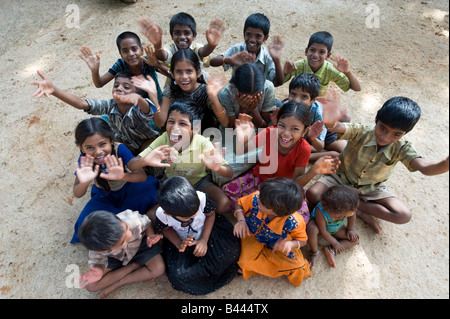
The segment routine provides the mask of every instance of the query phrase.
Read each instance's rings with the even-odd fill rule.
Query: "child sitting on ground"
[[[302,254],[300,248],[306,244],[307,238],[305,221],[297,211],[301,208],[303,200],[303,191],[300,186],[291,179],[285,178],[274,178],[266,181],[262,184],[260,190],[239,199],[235,212],[237,220],[234,229],[234,234],[241,239],[241,253],[238,263],[244,278],[247,279],[257,274],[274,278],[286,275],[290,283],[294,286],[300,286],[304,278],[311,277],[309,264]]]
[[[175,176],[165,181],[162,185],[158,194],[157,200],[160,206],[156,211],[155,229],[162,232],[164,236],[163,245],[168,278],[174,288],[195,295],[202,295],[212,292],[229,283],[236,276],[238,268],[236,263],[240,253],[240,243],[233,235],[233,224],[224,216],[214,214],[216,205],[207,194],[195,190],[191,183],[185,178],[180,176]]]
[[[145,174],[144,170],[128,170],[127,165],[133,156],[127,147],[123,144],[114,142],[114,134],[108,124],[100,118],[94,117],[80,121],[75,130],[75,142],[81,153],[76,164],[76,175],[73,188],[73,193],[76,198],[81,198],[87,193],[92,183],[91,197],[81,212],[74,226],[74,234],[71,243],[79,242],[78,231],[80,226],[85,218],[94,211],[105,210],[114,213],[119,213],[126,209],[130,209],[144,214],[156,204],[156,195],[158,183],[155,177]],[[162,146],[153,154],[152,159],[148,159],[149,166],[164,167],[169,165],[160,162],[168,158],[169,152],[167,147]]]
[[[258,147],[264,147],[258,159],[255,167],[221,187],[233,203],[243,196],[258,190],[261,183],[266,180],[273,177],[283,177],[290,178],[302,187],[318,174],[334,173],[339,165],[338,159],[330,156],[325,156],[316,161],[313,166],[307,169],[311,148],[304,138],[311,121],[310,112],[304,104],[291,101],[283,105],[277,115],[277,126],[267,127],[254,136],[254,128],[250,117],[245,114],[240,114],[240,118],[236,121],[236,154],[247,153]],[[305,200],[301,212],[307,223],[310,214]]]
[[[162,44],[162,30],[160,26],[154,23],[148,18],[144,18],[139,21],[142,31],[154,46],[154,51],[157,58],[165,67],[170,68],[172,57],[178,50],[185,49],[192,49],[201,63],[201,68],[203,76],[206,81],[209,77],[207,73],[203,71],[203,67],[208,67],[210,63],[209,56],[219,43],[225,29],[224,22],[220,19],[215,19],[210,22],[210,26],[206,31],[206,36],[207,44],[203,45],[195,41],[197,35],[195,19],[191,15],[181,12],[172,17],[169,24],[172,41],[164,46]],[[166,79],[165,87],[170,86],[170,78]]]
[[[38,89],[34,92],[33,96],[40,98],[44,95],[48,97],[52,95],[64,102],[78,109],[83,110],[89,114],[96,115],[107,114],[109,117],[108,121],[118,140],[126,145],[135,155],[150,144],[159,135],[160,134],[151,127],[150,120],[154,117],[156,119],[161,116],[159,110],[155,105],[157,102],[155,89],[155,85],[148,85],[153,89],[148,91],[150,99],[142,98],[142,91],[138,90],[133,84],[132,75],[129,73],[117,73],[115,79],[112,94],[113,98],[109,100],[104,100],[82,99],[53,85],[52,81],[46,77],[41,71],[37,71],[38,75],[43,79],[39,82],[35,81],[30,83],[38,86]],[[154,84],[150,79],[145,81]]]
[[[185,177],[194,185],[195,189],[206,193],[211,199],[217,203],[216,213],[223,213],[227,211],[230,204],[229,200],[223,191],[216,185],[212,182],[210,171],[214,172],[225,177],[231,177],[233,174],[233,170],[223,158],[223,150],[219,143],[212,144],[209,139],[199,134],[199,123],[201,119],[197,115],[194,110],[190,105],[188,101],[176,101],[170,106],[165,127],[165,132],[158,138],[146,149],[135,158],[130,161],[128,165],[129,169],[138,169],[148,166],[148,160],[152,158],[152,153],[157,148],[164,145],[168,145],[174,149],[169,160],[170,167],[165,168],[165,175],[169,178],[175,176],[181,176]]]
[[[308,242],[311,249],[311,253],[310,268],[313,269],[319,253],[318,242],[318,235],[321,234],[324,239],[331,245],[324,248],[328,261],[331,267],[335,268],[336,264],[335,255],[359,243],[359,236],[354,229],[356,218],[355,210],[357,210],[359,202],[358,192],[353,188],[342,185],[337,185],[329,188],[326,192],[322,194],[321,201],[314,209],[311,214],[311,219],[307,226]],[[343,225],[346,218],[348,219],[347,226]]]
[[[180,49],[173,55],[170,67],[173,77],[169,86],[164,89],[163,98],[161,105],[161,115],[155,123],[158,127],[162,127],[165,123],[168,110],[173,101],[180,101],[185,100],[192,101],[192,105],[198,116],[202,118],[201,123],[201,134],[205,130],[212,127],[217,128],[221,125],[228,126],[228,117],[225,110],[218,99],[218,95],[223,86],[225,81],[220,80],[217,76],[211,77],[206,84],[202,74],[200,61],[195,53],[190,49]]]
[[[399,96],[388,99],[378,111],[375,118],[375,126],[352,123],[342,123],[337,120],[342,116],[339,104],[331,99],[324,104],[324,122],[328,130],[338,133],[338,139],[344,139],[348,141],[346,147],[340,155],[341,164],[335,174],[322,176],[318,181],[307,190],[307,198],[313,208],[320,200],[321,194],[325,192],[327,188],[337,184],[349,185],[360,191],[360,201],[356,215],[361,218],[372,227],[377,234],[382,232],[374,217],[398,224],[407,223],[411,218],[411,212],[401,201],[388,191],[384,183],[388,179],[397,163],[401,162],[412,172],[417,170],[426,175],[435,175],[444,173],[449,171],[449,157],[441,161],[430,163],[421,158],[411,144],[402,138],[412,130],[420,118],[421,110],[417,103],[408,98]]]
[[[233,69],[233,75],[236,67],[245,63],[254,62],[268,81],[274,82],[275,78],[283,77],[280,63],[274,63],[273,59],[267,47],[262,44],[269,38],[270,22],[266,16],[260,13],[255,13],[246,18],[243,31],[244,38],[244,42],[239,43],[232,46],[226,51],[220,55],[215,57],[210,61],[210,65],[216,67],[223,66],[226,72],[231,66]],[[274,54],[275,58],[279,56],[278,54]],[[279,38],[277,38],[277,43]]]
[[[162,235],[155,235],[147,216],[131,210],[126,210],[116,215],[107,211],[95,211],[85,219],[80,229],[80,241],[89,250],[89,260],[90,270],[80,276],[79,280],[81,284],[80,288],[84,287],[89,291],[93,292],[102,291],[98,298],[105,298],[114,290],[126,284],[148,280],[153,280],[162,275],[165,270],[164,262],[161,256],[162,250],[156,243],[161,239]]]
[[[220,102],[225,109],[229,120],[228,127],[235,128],[235,121],[241,113],[249,114],[256,128],[263,128],[268,126],[270,122],[270,113],[275,110],[276,106],[275,101],[275,90],[272,82],[265,79],[263,74],[255,63],[245,63],[236,68],[236,70],[229,82],[221,90],[218,96]]]
[[[289,101],[294,101],[303,103],[310,108],[312,117],[311,120],[311,126],[306,136],[308,141],[311,145],[311,151],[310,162],[314,162],[319,158],[323,156],[339,156],[339,153],[346,147],[346,141],[343,140],[337,141],[337,133],[329,132],[323,124],[323,108],[322,103],[318,101],[317,97],[319,96],[320,86],[320,82],[314,74],[302,73],[295,76],[291,81],[289,85]],[[320,132],[320,127],[323,130]],[[315,127],[314,123],[317,123]]]
[[[156,72],[158,69],[153,66],[148,64],[147,58],[143,54],[143,50],[140,38],[135,33],[127,31],[122,33],[117,37],[116,42],[121,58],[117,60],[115,64],[101,77],[99,72],[100,64],[100,58],[98,54],[94,54],[88,47],[84,46],[80,49],[81,54],[78,56],[84,61],[85,61],[91,71],[94,84],[97,88],[101,88],[115,78],[117,73],[124,72],[130,73],[134,75],[142,75],[145,77],[150,76],[155,83],[157,91],[157,97],[160,102],[162,98],[162,93]]]
[[[285,76],[284,83],[288,81],[294,76],[301,73],[308,73],[316,75],[321,84],[321,89],[318,97],[324,97],[330,81],[334,83],[345,92],[351,89],[355,91],[360,91],[361,87],[360,83],[349,67],[349,62],[345,57],[334,55],[333,59],[337,62],[336,68],[327,60],[331,55],[331,51],[334,41],[332,35],[324,30],[313,34],[310,38],[307,46],[305,50],[306,59],[302,59],[295,62],[287,61],[284,66],[283,72]]]

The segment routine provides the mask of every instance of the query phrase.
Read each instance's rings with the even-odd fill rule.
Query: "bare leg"
[[[357,241],[353,242],[348,239],[346,234],[347,230],[346,226],[342,226],[340,230],[331,236],[335,237],[344,248],[344,250],[346,250],[358,244],[359,242]],[[332,246],[329,246],[324,249],[328,261],[331,267],[335,268],[336,266],[336,256],[337,252],[336,251]]]
[[[380,229],[379,232],[376,231],[376,227],[373,227],[374,222],[369,219],[374,217],[378,218],[394,223],[399,224],[403,224],[409,222],[411,218],[411,212],[400,200],[395,197],[389,197],[383,199],[372,201],[365,202],[361,201],[358,208],[357,216],[361,218],[365,221],[378,233],[382,233]]]
[[[230,204],[231,203],[229,199],[223,191],[222,189],[215,185],[211,185],[207,187],[204,191],[217,205],[216,209],[216,213],[221,214],[225,213],[229,210]]]
[[[317,182],[307,189],[306,193],[306,197],[310,211],[320,202],[320,198],[323,192],[325,192],[328,188],[326,185],[320,182]]]
[[[343,151],[347,144],[347,141],[345,140],[338,140],[331,143],[324,148],[329,151],[334,151],[340,153]]]
[[[87,285],[86,289],[91,292],[96,292],[101,290],[107,287],[116,282],[130,273],[134,271],[140,267],[137,263],[133,262],[123,267],[113,270],[107,268],[106,271],[107,271],[102,278],[98,281],[94,283]]]
[[[310,269],[313,270],[314,266],[319,254],[318,241],[319,230],[314,220],[312,220],[314,219],[310,220],[307,226],[308,243],[311,249],[311,258],[309,262],[310,264]]]
[[[356,212],[357,217],[361,218],[375,233],[380,234],[382,233],[381,229],[378,223],[375,219],[375,218],[368,214],[358,209]]]
[[[313,163],[321,157],[326,156],[338,157],[339,155],[339,153],[335,151],[322,151],[318,152],[312,152],[310,156],[309,161],[311,163]]]
[[[123,285],[131,283],[144,281],[149,280],[153,280],[162,275],[165,271],[164,264],[161,254],[154,257],[144,265],[131,272],[122,278],[105,288],[97,298],[102,299],[106,297],[112,292]]]
[[[327,258],[329,264],[332,268],[336,268],[336,264],[335,253],[334,248],[330,246],[328,246],[324,248],[324,251]]]

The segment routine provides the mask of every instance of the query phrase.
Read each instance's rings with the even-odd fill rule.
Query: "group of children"
[[[100,297],[106,297],[110,292],[127,283],[154,279],[165,273],[174,288],[192,294],[207,294],[227,284],[239,273],[246,279],[257,274],[273,277],[286,276],[292,285],[300,286],[304,278],[310,277],[319,253],[318,240],[319,233],[329,244],[324,251],[330,266],[336,267],[336,254],[357,244],[360,238],[354,228],[357,215],[377,232],[381,231],[374,217],[397,223],[407,223],[411,217],[410,210],[383,185],[399,160],[411,171],[418,170],[428,176],[449,171],[449,158],[435,163],[427,163],[403,137],[419,120],[421,108],[413,101],[404,97],[395,97],[388,100],[376,114],[375,126],[351,123],[348,114],[342,112],[336,97],[325,94],[330,81],[343,90],[362,90],[359,81],[351,71],[347,58],[335,56],[336,66],[329,62],[334,38],[327,32],[318,32],[312,35],[305,51],[306,59],[281,65],[282,40],[276,35],[268,48],[264,44],[269,38],[270,22],[265,15],[258,13],[248,16],[243,27],[244,42],[232,46],[222,54],[211,57],[225,30],[223,20],[213,20],[206,32],[207,45],[198,44],[195,20],[188,13],[177,13],[170,21],[171,42],[163,46],[161,27],[149,19],[139,20],[141,30],[153,46],[143,47],[136,33],[124,32],[116,38],[121,58],[101,77],[99,71],[101,58],[86,47],[82,47],[80,56],[90,68],[95,87],[101,87],[114,79],[112,100],[82,99],[58,88],[42,73],[38,71],[42,81],[31,83],[39,86],[33,96],[53,96],[89,114],[102,116],[83,120],[76,126],[75,139],[81,154],[75,166],[74,197],[83,197],[92,183],[91,197],[76,222],[72,243],[81,242],[89,249],[90,270],[80,277],[81,286],[91,291],[101,291]],[[235,141],[230,145],[211,141],[203,132],[211,128],[220,130],[233,129]],[[234,155],[245,155],[258,149],[257,162],[244,165],[225,159],[226,150],[223,146],[229,147]],[[207,75],[204,69],[208,67],[232,68],[232,78],[226,85],[221,77]],[[275,98],[275,87],[289,81],[289,97],[282,101]],[[167,77],[166,86],[160,89],[157,72]],[[301,248],[309,244],[311,259],[304,259]],[[233,212],[236,219],[234,225],[223,213]],[[305,186],[319,174],[319,179],[305,191]]]

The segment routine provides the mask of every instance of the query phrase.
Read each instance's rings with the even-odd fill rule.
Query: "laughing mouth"
[[[99,163],[103,163],[105,159],[106,156],[104,155],[100,156],[94,158],[95,162]]]
[[[280,138],[281,142],[285,144],[289,143],[293,140],[292,139],[288,139],[281,137]]]
[[[177,143],[181,141],[182,140],[182,136],[181,134],[171,133],[170,137],[170,141],[175,142],[173,143]]]

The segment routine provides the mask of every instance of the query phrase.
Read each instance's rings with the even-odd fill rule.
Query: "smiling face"
[[[244,35],[244,40],[246,44],[249,53],[258,54],[263,43],[267,40],[268,36],[265,36],[262,29],[250,27],[249,27],[245,30]]]
[[[296,144],[306,133],[305,126],[303,123],[294,116],[287,116],[289,117],[284,117],[278,120],[277,126],[278,132],[278,149],[281,154],[285,154],[291,150]]]
[[[398,141],[406,134],[406,131],[399,129],[392,128],[386,124],[378,120],[375,127],[375,131],[376,141],[378,149]]]
[[[114,82],[113,89],[112,93],[116,95],[125,95],[129,94],[137,92],[136,91],[136,89],[129,78],[125,77],[117,77]]]
[[[183,25],[175,24],[172,34],[172,39],[179,50],[183,49],[187,49],[189,48],[196,37],[189,26],[185,25]]]
[[[142,49],[138,44],[135,39],[130,38],[126,38],[120,42],[120,54],[122,58],[130,67],[134,67],[141,66],[142,62],[141,58],[140,58],[143,54]]]
[[[176,82],[179,87],[185,92],[189,94],[195,91],[201,84],[196,80],[201,76],[201,71],[195,69],[194,65],[190,62],[185,60],[179,60],[174,66],[173,75]]]
[[[331,54],[328,50],[327,46],[324,44],[317,43],[313,43],[305,50],[305,54],[309,64],[313,72],[314,72],[318,71],[325,61],[325,60],[329,58]]]
[[[166,124],[166,131],[170,139],[170,143],[173,147],[179,151],[183,150],[189,147],[191,141],[194,133],[192,127],[189,114],[183,114],[176,110],[173,110],[168,116]]]
[[[96,164],[103,164],[106,156],[112,154],[112,141],[108,138],[102,136],[96,133],[94,135],[87,137],[80,147],[82,153],[89,155],[93,157]]]

